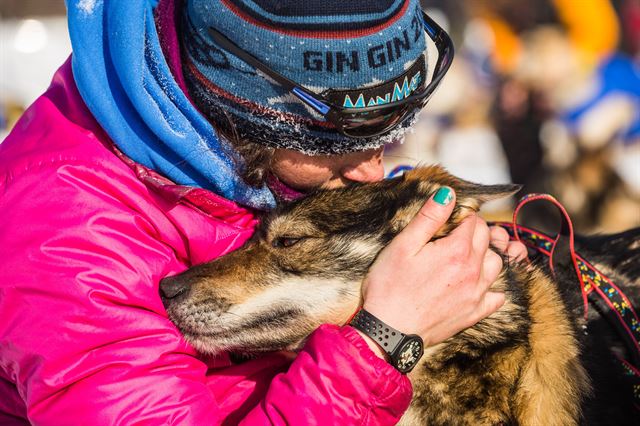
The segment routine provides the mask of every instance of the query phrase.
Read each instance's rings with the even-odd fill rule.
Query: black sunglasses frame
[[[324,116],[343,135],[354,138],[364,138],[377,136],[387,132],[403,121],[410,112],[423,107],[428,102],[450,67],[454,56],[454,47],[451,38],[440,26],[423,11],[422,13],[425,32],[434,43],[438,51],[438,56],[431,81],[420,90],[400,101],[387,104],[367,107],[349,108],[335,105],[324,97],[324,92],[319,94],[311,92],[284,76],[275,71],[249,53],[240,48],[220,32],[213,28],[209,28],[209,32],[215,42],[221,47],[254,68],[259,70],[285,88],[290,91],[303,102]],[[366,119],[370,116],[369,120],[375,120],[380,117],[387,122],[384,126],[367,126]],[[367,127],[374,130],[366,132]],[[364,130],[364,134],[357,132]]]

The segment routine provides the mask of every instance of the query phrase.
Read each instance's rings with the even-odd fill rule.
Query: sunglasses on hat
[[[376,136],[386,133],[401,123],[414,111],[423,107],[428,102],[451,65],[454,55],[454,49],[452,41],[446,32],[422,11],[424,30],[429,38],[434,42],[438,51],[438,57],[435,67],[432,80],[428,83],[417,89],[410,95],[401,100],[381,105],[362,107],[346,107],[337,105],[328,99],[326,95],[330,90],[317,94],[306,89],[278,73],[256,58],[236,45],[220,32],[213,28],[209,28],[209,33],[218,45],[253,67],[261,71],[286,89],[291,91],[296,97],[324,116],[326,120],[333,124],[338,132],[348,137],[355,138],[364,138]]]

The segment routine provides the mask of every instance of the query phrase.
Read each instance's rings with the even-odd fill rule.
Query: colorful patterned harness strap
[[[558,263],[558,258],[568,255],[579,280],[583,299],[584,315],[586,320],[590,303],[613,324],[629,351],[631,360],[626,360],[618,357],[626,374],[632,377],[634,382],[633,389],[636,402],[636,407],[640,409],[640,323],[638,316],[626,295],[605,275],[575,251],[573,226],[569,216],[564,207],[552,195],[542,194],[528,194],[521,199],[514,212],[512,223],[504,222],[496,222],[492,224],[504,228],[509,234],[512,240],[520,241],[528,247],[548,256],[550,268],[553,272]],[[554,238],[542,233],[518,224],[517,217],[522,207],[528,203],[537,200],[544,200],[553,203],[562,213],[562,225],[561,232]],[[563,249],[569,253],[562,253]]]

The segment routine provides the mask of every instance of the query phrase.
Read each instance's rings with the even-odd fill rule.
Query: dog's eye
[[[302,240],[302,238],[284,237],[278,237],[280,238],[275,238],[272,243],[272,246],[276,248],[285,248],[290,247]]]

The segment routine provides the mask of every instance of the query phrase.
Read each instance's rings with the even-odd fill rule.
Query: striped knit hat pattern
[[[310,155],[339,154],[376,148],[400,138],[416,118],[414,113],[385,135],[367,138],[351,138],[338,133],[331,123],[273,80],[215,44],[208,28],[215,28],[243,50],[251,54],[272,69],[317,95],[331,88],[329,98],[334,104],[346,107],[358,107],[379,105],[403,99],[423,84],[428,74],[425,37],[419,0],[184,0],[182,18],[183,68],[190,94],[203,113],[221,129],[231,131],[231,124],[240,137],[271,147],[291,149]]]

